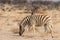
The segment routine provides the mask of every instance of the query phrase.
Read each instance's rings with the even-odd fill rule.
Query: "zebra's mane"
[[[30,16],[28,16],[24,17],[22,20],[21,19],[20,26],[23,21],[26,22],[28,21]]]

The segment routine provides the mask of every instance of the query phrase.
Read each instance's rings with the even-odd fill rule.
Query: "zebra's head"
[[[27,17],[26,17],[20,22],[19,27],[19,35],[21,36],[25,30],[26,25],[30,25],[30,23],[29,19],[30,19],[28,15]]]
[[[23,32],[24,34],[25,28],[24,26],[20,24],[19,27],[19,35],[22,36]]]

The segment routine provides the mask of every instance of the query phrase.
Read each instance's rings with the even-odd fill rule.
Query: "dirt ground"
[[[51,33],[45,33],[43,28],[39,28],[41,29],[39,31],[41,32],[37,32],[37,30],[34,34],[33,31],[25,31],[23,35],[25,36],[18,36],[20,35],[16,32],[18,32],[18,27],[19,29],[18,22],[19,24],[21,20],[26,16],[28,15],[26,14],[22,14],[18,13],[21,11],[19,9],[19,12],[13,11],[15,10],[8,12],[8,10],[6,11],[1,11],[0,9],[0,40],[60,40],[60,14],[59,16],[60,12],[60,11],[54,10],[48,10],[47,14],[48,12],[49,16],[51,13],[53,20],[53,25],[54,23],[53,27],[53,31],[52,29],[53,33],[53,39],[50,34]],[[40,13],[44,13],[46,12],[42,12]],[[8,7],[10,8],[9,4]],[[23,12],[23,11],[22,10],[22,12]],[[30,14],[29,13],[29,15],[30,15]],[[59,20],[58,21],[58,19],[59,19]]]
[[[47,33],[42,32],[38,34],[37,35],[37,31],[34,35],[33,32],[26,32],[25,31],[24,36],[19,36],[18,32],[17,34],[7,31],[1,31],[0,34],[0,40],[60,40],[60,23],[56,25],[54,25],[53,30],[54,30],[53,35],[53,39],[50,34],[45,34]],[[43,28],[39,29],[42,30],[42,29]],[[40,34],[40,35],[39,36],[39,34]]]

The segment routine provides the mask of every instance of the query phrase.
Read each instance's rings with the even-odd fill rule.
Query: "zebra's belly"
[[[35,26],[39,27],[43,25],[41,24],[35,24]]]
[[[39,27],[44,26],[44,23],[36,23],[35,26]]]

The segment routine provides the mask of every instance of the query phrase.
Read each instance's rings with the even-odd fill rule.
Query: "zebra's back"
[[[31,22],[33,20],[36,26],[40,26],[45,24],[49,22],[51,18],[49,17],[51,16],[45,15],[32,15],[30,19],[31,19]]]

